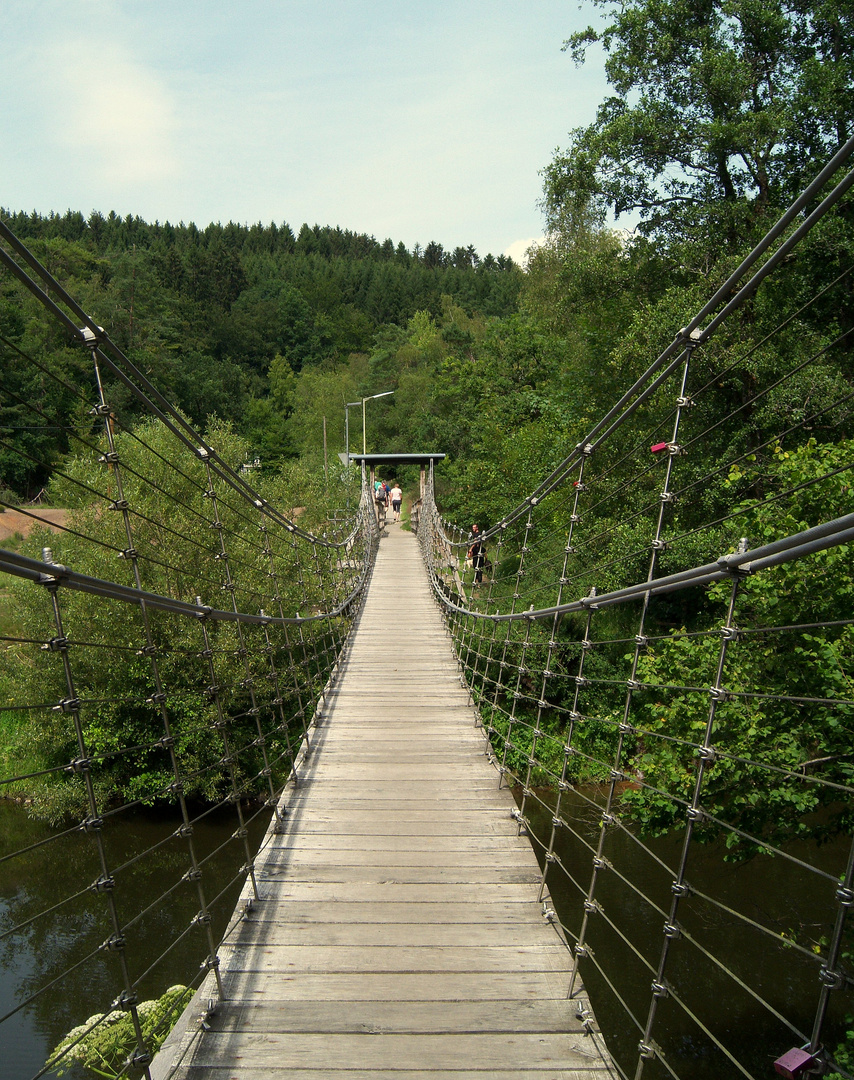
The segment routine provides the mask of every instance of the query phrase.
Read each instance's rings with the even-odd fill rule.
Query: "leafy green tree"
[[[583,62],[587,46],[600,42],[606,53],[606,72],[614,93],[600,105],[594,124],[574,131],[568,149],[557,156],[546,171],[546,202],[552,209],[566,205],[584,208],[592,200],[619,214],[639,212],[644,232],[663,234],[674,242],[687,232],[705,249],[705,234],[712,231],[716,242],[734,245],[770,224],[770,210],[791,200],[833,150],[851,134],[854,117],[854,17],[847,6],[821,0],[754,2],[750,0],[630,0],[622,4],[595,0],[606,12],[606,27],[577,32],[565,44],[577,63]]]
[[[233,493],[223,492],[217,509],[222,530],[213,530],[204,464],[194,456],[173,469],[174,439],[162,425],[152,421],[115,434],[124,494],[130,506],[143,589],[192,603],[197,595],[213,607],[222,607],[224,577],[218,537],[226,538],[235,600],[240,611],[256,612],[262,606],[273,611],[269,564],[260,549],[257,522]],[[64,629],[69,641],[90,643],[92,648],[72,648],[72,666],[87,746],[98,766],[92,772],[101,805],[137,799],[147,805],[170,798],[171,764],[161,740],[164,726],[155,702],[151,665],[141,650],[147,640],[139,608],[81,592],[59,590]],[[8,585],[8,604],[21,640],[5,653],[4,699],[22,722],[5,732],[13,754],[59,773],[27,784],[36,814],[55,820],[82,813],[86,794],[81,778],[64,774],[77,749],[70,716],[54,712],[50,704],[68,696],[61,655],[40,655],[38,644],[57,635],[47,594],[41,586],[13,577]],[[187,775],[186,796],[215,801],[226,791],[231,779],[221,760],[225,745],[213,726],[217,711],[205,689],[211,674],[198,659],[201,641],[197,622],[150,609],[149,618],[178,757]],[[128,546],[122,516],[104,509],[117,494],[112,469],[99,460],[104,444],[68,459],[50,484],[50,497],[69,510],[68,530],[57,535],[37,531],[24,543],[24,552],[40,558],[42,545],[50,546],[56,561],[95,577],[134,585],[130,566],[115,557]],[[250,717],[236,630],[232,624],[211,623],[209,630],[223,710],[234,719],[230,736],[235,746],[250,747],[257,733]],[[297,571],[298,554],[284,530],[269,532],[285,612],[309,611],[329,601],[323,590],[332,570],[322,565],[306,575]],[[262,496],[291,515],[296,506],[305,507],[303,522],[320,533],[326,525],[322,473],[309,482],[304,473],[252,477]],[[213,421],[205,435],[225,461],[238,470],[249,457],[250,446],[226,424]],[[292,663],[283,632],[271,626],[271,640],[284,670]],[[274,693],[272,684],[260,679],[256,693],[261,707]],[[241,775],[253,775],[258,763],[251,750],[240,763]],[[267,742],[274,761],[284,750],[281,731]],[[305,697],[312,698],[311,673],[306,672]],[[248,648],[260,645],[247,628]],[[309,640],[319,625],[307,624],[305,630]]]
[[[735,618],[742,631],[752,631],[748,649],[735,642],[728,651],[724,681],[733,698],[719,707],[713,741],[719,756],[708,770],[701,801],[710,813],[763,840],[777,844],[797,835],[825,835],[851,827],[851,807],[840,803],[834,784],[850,785],[854,776],[854,710],[845,703],[854,697],[854,632],[848,622],[854,591],[849,545],[843,545],[747,578],[740,586]],[[708,698],[688,688],[713,685],[720,646],[719,634],[695,632],[703,627],[694,623],[688,636],[684,627],[650,649],[641,663],[643,732],[633,764],[650,787],[628,792],[624,800],[647,830],[665,830],[675,823],[677,806],[660,791],[690,801],[698,768],[692,744],[701,743],[709,714]],[[751,462],[745,469],[761,475],[765,498],[744,501],[744,512],[719,541],[723,549],[737,546],[736,528],[756,546],[812,526],[845,511],[850,504],[851,442],[825,446],[811,441],[791,452],[778,448],[770,462]],[[718,627],[732,587],[725,583],[709,587],[709,627]],[[756,849],[728,831],[726,844],[743,857]],[[745,486],[742,468],[733,468],[729,481],[736,493]],[[757,629],[776,625],[792,627],[789,631],[757,633]],[[708,823],[699,832],[711,838],[720,830]],[[824,816],[817,821],[809,816],[824,807]]]

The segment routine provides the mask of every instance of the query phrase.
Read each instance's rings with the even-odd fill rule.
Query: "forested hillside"
[[[447,252],[436,242],[414,249],[336,228],[303,225],[296,237],[288,225],[271,226],[149,224],[139,218],[74,212],[44,216],[5,210],[1,216],[34,254],[101,323],[161,390],[202,428],[210,416],[235,422],[268,467],[305,450],[302,418],[289,425],[298,373],[326,373],[353,366],[367,375],[370,355],[400,337],[412,318],[440,318],[449,301],[485,318],[501,318],[516,310],[521,270],[504,256],[480,258],[471,246]],[[21,354],[57,373],[77,367],[81,358],[57,332],[41,326],[39,311],[20,288],[0,276],[0,337],[7,395],[0,405],[0,426],[16,445],[0,451],[1,485],[29,498],[46,482],[52,466],[69,446],[50,424],[36,424],[20,401],[38,401],[60,429],[73,422],[68,403]],[[341,397],[328,403],[329,426],[340,444],[343,414]]]

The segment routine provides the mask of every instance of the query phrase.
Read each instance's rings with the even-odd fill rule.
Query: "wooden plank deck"
[[[581,997],[566,1000],[571,959],[555,928],[543,919],[537,900],[540,873],[528,839],[517,835],[513,799],[484,755],[484,740],[460,683],[453,653],[429,587],[415,538],[392,523],[383,539],[359,626],[330,695],[298,786],[287,790],[287,829],[273,838],[257,868],[263,897],[221,957],[226,996],[201,1037],[192,1039],[191,1008],[151,1068],[154,1077],[257,1079],[292,1071],[302,1080],[470,1080],[595,1080],[616,1076],[599,1036],[587,1036],[576,1015]]]

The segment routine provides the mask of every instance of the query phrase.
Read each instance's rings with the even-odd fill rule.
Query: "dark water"
[[[750,989],[801,1031],[811,1035],[820,989],[818,951],[808,957],[724,910],[728,908],[774,934],[785,934],[812,950],[829,937],[838,908],[835,898],[836,885],[780,857],[758,856],[743,864],[726,863],[722,844],[691,844],[685,878],[699,894],[681,899],[676,918],[698,945],[684,938],[671,942],[664,977],[684,1004],[747,1070],[757,1077],[775,1077],[774,1060],[802,1041],[750,994]],[[610,1051],[630,1076],[634,1076],[641,1033],[649,1012],[652,984],[665,940],[663,929],[673,896],[671,889],[682,848],[683,833],[643,842],[652,855],[621,829],[610,829],[603,854],[613,867],[599,873],[594,896],[605,912],[590,916],[587,940],[611,987],[591,960],[582,960],[580,970]],[[651,1038],[666,1050],[668,1062],[681,1080],[718,1080],[742,1074],[672,997],[659,999]],[[549,869],[548,881],[555,907],[563,922],[576,936],[581,929],[583,899],[591,880],[591,851],[583,844],[597,845],[599,814],[572,793],[563,804],[562,816],[570,816],[580,838],[559,829],[555,852],[576,878],[573,886],[558,869]],[[786,852],[837,877],[846,866],[851,838],[842,838],[819,846],[802,842],[790,844]],[[841,989],[831,996],[829,1019],[824,1030],[825,1045],[832,1050],[844,1039],[846,1013],[854,1012],[854,994]],[[551,825],[551,810],[530,800],[525,810],[539,839],[547,844]],[[646,1061],[643,1080],[658,1080],[669,1075],[660,1062]],[[609,918],[624,937],[608,925]]]
[[[24,929],[0,941],[0,1017],[56,978],[56,984],[0,1026],[0,1080],[27,1080],[38,1073],[52,1049],[70,1029],[107,1007],[124,988],[116,954],[102,952],[73,971],[67,971],[113,933],[105,898],[85,888],[100,876],[100,863],[91,836],[77,832],[0,864],[0,934],[57,905]],[[179,823],[173,816],[138,814],[105,824],[103,834],[108,863],[116,882],[114,893],[122,926],[153,904],[153,909],[126,931],[126,955],[132,979],[144,973],[190,923],[200,908],[196,886],[180,880],[189,867],[186,841],[170,837]],[[195,821],[193,837],[200,861],[222,844],[226,846],[204,865],[203,880],[215,941],[221,938],[238,897],[242,881],[227,886],[244,860],[242,841],[229,840],[237,824],[233,810]],[[174,983],[189,983],[198,974],[200,961],[208,952],[203,928],[196,926],[140,981],[139,1000],[158,996]],[[0,857],[47,839],[53,831],[27,817],[24,808],[0,800]],[[258,846],[266,824],[266,813],[249,827],[252,851]],[[117,870],[141,851],[156,847],[142,861]],[[77,1067],[65,1074],[75,1079],[92,1075]],[[178,886],[169,897],[153,903],[174,884]],[[68,897],[83,888],[84,895],[68,901]],[[215,904],[210,899],[223,890]]]
[[[58,984],[0,1026],[0,1080],[28,1080],[40,1070],[48,1054],[66,1032],[111,1002],[123,987],[115,955],[107,954],[62,974],[112,933],[105,902],[90,891],[66,904],[65,897],[96,879],[101,871],[91,837],[77,833],[0,864],[0,933],[57,904],[61,906],[0,943],[0,1016],[57,976]],[[806,945],[827,935],[836,911],[835,886],[779,858],[757,858],[743,865],[725,864],[720,847],[694,845],[686,876],[694,887],[774,932],[794,935]],[[694,895],[681,903],[677,918],[701,945],[804,1032],[810,1033],[819,990],[819,965]],[[685,1003],[756,1077],[773,1077],[773,1060],[800,1041],[688,941],[673,942],[665,976]],[[605,854],[615,869],[601,873],[595,897],[631,944],[655,969],[662,949],[664,916],[672,900],[670,888],[682,840],[679,835],[648,842],[656,858],[651,858],[631,837],[612,829]],[[588,940],[613,987],[586,960],[581,970],[611,1052],[633,1077],[639,1033],[616,994],[642,1025],[646,1022],[652,976],[637,955],[600,914],[591,917]],[[181,878],[188,866],[185,842],[168,838],[179,823],[173,818],[141,814],[105,826],[104,837],[110,867],[119,867],[137,852],[167,840],[141,862],[115,873],[120,920],[127,922]],[[674,1071],[683,1080],[718,1080],[740,1074],[672,999],[662,999],[652,1037],[665,1048]],[[591,856],[583,841],[596,844],[598,816],[580,800],[564,805],[582,839],[560,831],[557,853],[577,880],[573,887],[552,870],[548,879],[554,902],[565,924],[577,934],[581,923],[581,900],[589,884]],[[195,886],[183,883],[127,933],[127,955],[132,978],[144,971],[199,911]],[[219,894],[243,860],[242,843],[229,839],[236,825],[232,813],[197,821],[194,837],[201,858],[222,844],[227,846],[204,867],[206,896]],[[207,951],[203,931],[196,926],[139,986],[140,999],[158,996],[171,984],[193,980]],[[50,833],[16,805],[0,802],[0,856],[46,838]],[[792,853],[837,875],[846,862],[848,842],[838,841],[819,848],[793,844]],[[854,1011],[851,995],[841,990],[833,996],[827,1044],[842,1038],[844,1013]],[[212,907],[215,940],[221,936],[240,890],[237,882]],[[538,833],[548,839],[552,812],[530,801],[526,809]],[[267,817],[256,819],[249,836],[253,851],[259,845]],[[659,1062],[646,1063],[644,1080],[668,1076]]]

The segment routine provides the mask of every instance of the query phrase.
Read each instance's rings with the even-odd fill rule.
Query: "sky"
[[[585,66],[578,69],[560,47],[572,32],[602,19],[590,0],[268,0],[2,0],[0,7],[0,206],[11,210],[131,214],[153,221],[287,222],[296,233],[302,223],[337,226],[412,246],[437,241],[447,249],[473,244],[481,255],[509,253],[517,258],[543,232],[541,172],[573,128],[590,123],[607,91],[601,55],[591,49]]]

